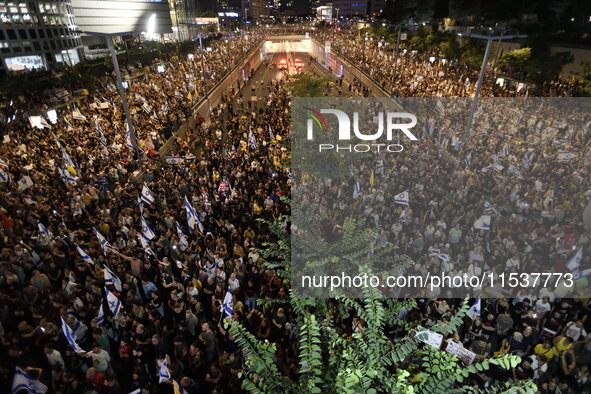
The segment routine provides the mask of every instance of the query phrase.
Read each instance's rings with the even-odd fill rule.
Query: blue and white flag
[[[103,154],[108,157],[109,153],[107,147],[107,142],[102,130],[100,123],[97,118],[95,122],[96,126],[96,129],[99,134],[100,143],[102,147],[103,151]]]
[[[560,161],[569,161],[577,157],[578,155],[578,153],[570,151],[560,151],[562,152],[558,152],[557,160]]]
[[[90,264],[94,265],[94,262],[90,256],[85,253],[79,245],[75,244],[77,251],[84,261]]]
[[[160,123],[161,123],[161,121],[159,117],[158,116],[156,111],[154,111],[153,115],[153,119]]]
[[[9,164],[8,166],[8,162],[6,159],[6,161],[2,159],[0,159],[0,167],[4,167],[8,168]]]
[[[394,202],[398,204],[407,205],[409,205],[409,194],[408,190],[406,190],[394,196]]]
[[[152,230],[149,226],[144,217],[142,215],[141,219],[141,223],[142,229],[141,228],[142,237],[143,235],[146,239],[151,240],[156,237],[156,236]]]
[[[491,214],[487,213],[484,213],[474,222],[473,229],[482,230],[490,230],[491,222]]]
[[[179,236],[180,248],[183,251],[187,249],[189,245],[188,242],[186,235],[184,234],[180,225],[178,222],[175,222],[178,238]]]
[[[80,113],[78,109],[75,109],[72,113],[72,118],[76,120],[86,121],[86,117]]]
[[[77,337],[76,336],[75,332],[71,329],[63,318],[61,318],[62,326],[63,333],[67,340],[70,345],[76,353],[86,353],[76,342]]]
[[[147,103],[149,102],[145,101],[144,102],[142,105],[142,109],[149,115],[151,113],[152,109],[152,107]]]
[[[105,285],[113,285],[116,289],[116,290],[120,292],[122,291],[122,286],[121,281],[105,264],[103,267],[104,277],[104,281]]]
[[[531,150],[524,155],[523,162],[523,166],[525,169],[529,169],[531,167],[535,153],[533,150]]]
[[[77,167],[69,155],[62,146],[62,157],[66,167],[69,166],[73,168],[74,169]]]
[[[407,208],[404,208],[404,209],[401,214],[399,218],[399,222],[401,223],[405,223],[407,220],[408,219]]]
[[[471,150],[466,157],[465,156],[464,163],[465,163],[467,167],[471,167],[472,161],[472,156],[473,152]]]
[[[441,253],[440,249],[430,248],[428,250],[428,256],[431,257],[436,257],[440,259],[445,262],[451,261],[450,260],[450,256],[447,254]]]
[[[231,317],[233,313],[233,305],[232,294],[229,288],[228,288],[222,304],[222,308],[226,316],[227,317]]]
[[[573,272],[576,271],[580,270],[581,266],[581,263],[583,255],[583,248],[580,248],[568,261],[566,265],[569,270]]]
[[[75,186],[77,183],[77,181],[67,169],[60,165],[57,165],[57,169],[61,179],[66,185],[70,184]]]
[[[509,163],[507,167],[508,172],[518,177],[522,176],[521,175],[521,173],[519,169],[514,165]]]
[[[382,159],[378,159],[376,163],[376,173],[382,175],[383,177],[384,173],[384,160]]]
[[[193,232],[195,231],[195,225],[197,225],[201,233],[202,231],[203,233],[203,226],[196,212],[189,202],[186,196],[185,197],[185,207],[188,225],[189,229]]]
[[[275,136],[271,128],[270,124],[268,124],[269,136],[271,141],[273,141],[275,138]]]
[[[96,228],[93,228],[95,235],[99,241],[102,250],[105,255],[107,255],[107,252],[110,251],[116,252],[116,250],[107,240]]]
[[[107,303],[112,314],[115,318],[117,317],[121,309],[122,304],[120,300],[111,292],[107,289],[105,288]]]
[[[19,367],[16,367],[15,373],[13,379],[11,393],[17,393],[22,390],[26,390],[29,394],[43,394],[47,392],[48,388],[45,384],[34,378]]]
[[[155,198],[153,194],[146,184],[144,182],[142,189],[140,199],[148,204],[152,204],[155,202]]]
[[[249,129],[248,140],[248,144],[250,148],[256,150],[257,148],[257,144],[255,136],[250,127]]]
[[[129,149],[134,149],[134,146],[132,142],[131,131],[126,121],[125,125],[126,129],[125,133],[126,139],[126,144]]]
[[[357,180],[355,183],[353,193],[353,198],[356,199],[362,195],[359,181]]]
[[[37,221],[38,228],[40,233],[43,238],[48,241],[52,239],[53,239],[53,235],[50,230],[49,231],[45,225],[44,225],[39,221]]]
[[[162,383],[163,381],[171,379],[171,376],[167,365],[166,356],[162,363],[159,372],[159,383]]]
[[[142,217],[144,216],[144,203],[140,196],[138,194],[137,199],[137,201],[140,212]]]
[[[517,125],[521,122],[522,118],[522,113],[520,112],[518,116],[512,123],[513,125]]]
[[[485,199],[484,200],[484,208],[485,212],[491,214],[499,216],[501,216],[499,211],[489,202]]]
[[[5,172],[1,169],[0,170],[0,182],[7,183],[11,182],[10,181],[10,176]]]
[[[509,156],[509,145],[506,143],[505,143],[502,148],[500,154],[499,152],[499,156],[503,156],[505,157]]]
[[[589,275],[591,275],[591,268],[586,269],[581,271],[581,264],[583,256],[583,248],[580,248],[575,255],[572,256],[568,261],[566,265],[571,271],[573,275],[573,279],[576,280],[580,279]]]
[[[138,238],[142,247],[143,251],[149,255],[151,255],[156,258],[156,256],[152,249],[150,247],[148,241],[150,241],[141,234],[138,234]]]
[[[481,315],[481,300],[479,297],[466,313],[467,317],[468,315],[473,321],[477,317]]]

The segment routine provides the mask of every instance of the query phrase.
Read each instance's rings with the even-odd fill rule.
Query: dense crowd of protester
[[[76,112],[61,110],[56,124],[33,129],[21,109],[27,104],[14,102],[16,118],[6,125],[0,150],[0,171],[11,180],[0,184],[0,352],[0,388],[10,390],[17,366],[58,393],[84,393],[173,392],[172,379],[187,393],[240,391],[243,356],[234,338],[220,323],[224,315],[223,302],[228,289],[232,292],[231,314],[259,339],[277,343],[276,362],[283,375],[296,379],[298,366],[295,320],[288,301],[289,289],[275,271],[266,267],[258,247],[274,239],[267,224],[257,219],[279,220],[285,232],[290,230],[283,217],[291,211],[281,197],[290,197],[292,180],[287,169],[290,136],[289,111],[291,96],[284,78],[267,83],[254,80],[260,106],[244,99],[239,86],[231,87],[207,119],[197,117],[183,138],[177,138],[176,165],[159,160],[157,151],[191,115],[192,102],[261,41],[255,33],[247,37],[231,37],[211,43],[212,50],[176,64],[164,63],[164,72],[152,72],[130,82],[127,91],[144,166],[142,175],[127,140],[119,95],[106,77],[103,90],[77,104]],[[507,118],[495,133],[482,133],[495,119],[478,116],[474,138],[459,145],[453,107],[443,108],[444,120],[424,123],[424,134],[415,156],[397,155],[383,159],[383,171],[360,185],[367,198],[389,197],[407,187],[412,193],[406,222],[399,222],[400,209],[382,217],[381,241],[390,241],[423,266],[436,263],[438,257],[429,257],[428,248],[437,245],[453,264],[483,271],[491,261],[517,271],[538,263],[562,271],[573,251],[585,247],[584,258],[589,258],[589,231],[580,223],[581,211],[588,198],[590,135],[583,126],[564,137],[579,156],[561,164],[552,159],[557,150],[535,134],[538,120]],[[523,361],[505,376],[498,371],[483,372],[475,378],[480,386],[505,379],[534,379],[544,394],[588,391],[590,305],[587,299],[565,299],[566,295],[547,293],[483,300],[481,316],[467,323],[453,338],[484,358],[507,351],[523,356]],[[460,302],[437,293],[431,299],[419,299],[417,307],[400,316],[407,321],[423,323],[452,315]],[[507,143],[508,151],[502,160],[517,165],[531,149],[535,154],[519,177],[500,171],[479,172]],[[501,213],[488,233],[469,229],[484,195]],[[449,76],[451,87],[433,88],[429,80],[412,88],[424,95],[467,95],[462,80]],[[363,320],[335,316],[344,333],[363,332]],[[547,119],[542,131],[566,133],[564,126]],[[75,335],[78,353],[66,339],[61,319]],[[383,85],[382,66],[365,70]],[[418,74],[428,69],[409,61],[405,68]],[[187,208],[197,213],[192,232],[187,219]],[[351,39],[349,57],[362,57]],[[258,305],[257,299],[278,299],[286,302]],[[171,378],[159,383],[165,361]],[[462,164],[471,151],[471,165]],[[207,82],[202,85],[201,64]],[[154,199],[143,191],[144,182]],[[576,119],[578,126],[589,119]]]
[[[474,93],[480,70],[469,66],[461,61],[442,58],[436,54],[419,52],[403,42],[397,53],[394,42],[388,45],[378,37],[361,36],[357,33],[346,30],[338,31],[333,30],[319,30],[315,36],[323,42],[330,42],[332,50],[350,60],[358,67],[394,96],[407,97],[459,97],[470,96]],[[562,96],[577,96],[578,88],[578,81],[558,78],[539,87],[535,87],[522,81],[513,81],[500,70],[495,68],[487,70],[480,93],[484,97],[520,97],[529,95],[555,97]],[[497,77],[503,78],[503,84],[498,84]],[[397,58],[399,63],[394,66]]]

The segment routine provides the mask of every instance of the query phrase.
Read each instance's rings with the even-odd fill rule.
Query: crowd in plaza
[[[173,379],[187,394],[239,392],[243,356],[234,338],[221,323],[229,306],[231,318],[240,321],[256,338],[277,343],[276,363],[285,377],[296,378],[298,369],[295,319],[288,302],[289,289],[275,270],[267,268],[258,248],[274,239],[267,224],[257,219],[277,220],[287,232],[290,207],[281,197],[291,197],[292,178],[284,163],[289,163],[289,92],[284,78],[259,87],[259,107],[243,101],[238,86],[230,88],[207,119],[196,117],[182,139],[174,132],[190,118],[193,102],[261,41],[259,36],[251,35],[214,40],[203,54],[205,67],[201,75],[201,52],[178,64],[163,63],[164,72],[151,72],[129,82],[127,94],[141,151],[135,156],[127,135],[118,92],[108,76],[101,91],[58,113],[57,123],[33,129],[21,110],[32,109],[30,101],[14,102],[0,147],[0,176],[11,179],[0,183],[0,355],[0,389],[11,388],[16,366],[25,370],[57,393],[86,393],[173,392]],[[383,230],[378,241],[393,243],[424,268],[442,261],[428,253],[430,247],[438,248],[452,268],[467,267],[475,272],[500,267],[509,271],[529,270],[533,266],[567,272],[566,263],[577,250],[583,250],[583,260],[591,257],[589,230],[582,222],[582,212],[589,199],[591,136],[588,119],[578,113],[567,119],[540,119],[515,113],[501,120],[502,110],[479,112],[472,140],[463,140],[452,107],[444,104],[440,114],[422,125],[424,132],[413,154],[382,157],[376,177],[359,179],[362,195],[357,200],[379,201],[375,224]],[[472,376],[476,386],[509,379],[534,379],[544,394],[589,391],[591,305],[587,299],[549,292],[482,300],[482,312],[451,337],[484,358],[507,351],[524,357],[521,363],[505,375],[495,370]],[[401,77],[393,88],[383,68],[359,63],[375,80],[402,96],[467,96],[460,70],[442,70],[439,78],[430,64],[404,57],[404,75],[424,73],[420,83]],[[435,293],[400,318],[421,324],[452,315],[461,302]],[[497,212],[488,231],[470,229],[480,214],[484,196]],[[178,160],[174,166],[159,159],[157,152],[168,138],[175,138]],[[387,201],[406,188],[410,198],[403,223],[399,219],[404,208]],[[360,332],[358,319],[336,319],[345,333]],[[482,172],[496,154],[506,170]],[[564,161],[555,161],[559,147],[579,154]],[[362,58],[355,40],[342,41],[350,47],[349,57]],[[488,78],[483,93],[488,96],[500,94]],[[257,299],[285,301],[259,305]],[[342,187],[353,195],[354,182]],[[143,160],[143,175],[138,166],[137,155]],[[554,140],[567,141],[565,146],[552,145]],[[492,123],[503,126],[489,133]],[[334,214],[335,225],[344,218]],[[230,289],[232,302],[224,301]],[[520,175],[507,169],[514,165]],[[171,375],[161,383],[162,373]]]

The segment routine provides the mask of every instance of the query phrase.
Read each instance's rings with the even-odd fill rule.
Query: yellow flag
[[[371,186],[373,186],[375,181],[374,170],[372,170],[371,173],[369,182]]]
[[[189,92],[187,96],[187,99],[191,100],[192,98],[191,92]]]

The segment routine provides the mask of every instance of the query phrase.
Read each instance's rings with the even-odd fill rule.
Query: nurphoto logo
[[[368,134],[360,130],[360,119],[359,112],[353,112],[353,122],[347,113],[338,109],[320,109],[320,112],[309,107],[305,107],[309,117],[307,120],[307,139],[311,141],[314,140],[314,131],[315,125],[322,131],[329,131],[329,126],[327,121],[323,114],[334,115],[338,123],[338,141],[350,141],[352,138],[352,129],[354,137],[362,141],[372,141],[375,143],[344,144],[320,143],[318,146],[319,152],[334,150],[338,151],[359,152],[380,151],[391,152],[400,152],[405,149],[400,143],[400,133],[394,133],[398,131],[411,141],[416,141],[419,139],[409,130],[417,124],[417,120],[416,116],[410,113],[402,112],[379,112],[373,118],[373,124],[377,123],[377,130],[372,134]],[[393,141],[393,137],[397,136],[397,143],[390,144],[384,143],[376,143],[384,134],[387,142]],[[364,131],[369,128],[362,125]]]

